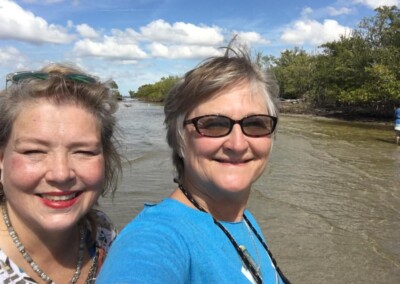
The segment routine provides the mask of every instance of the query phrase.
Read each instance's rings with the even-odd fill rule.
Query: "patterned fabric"
[[[99,258],[97,272],[101,269],[99,269],[104,260],[105,256],[109,249],[117,234],[117,231],[111,221],[106,214],[98,210],[92,210],[94,213],[94,217],[96,221],[97,227],[96,241],[96,245],[99,251]],[[34,280],[21,269],[0,249],[0,283],[7,284],[36,284],[38,283]]]

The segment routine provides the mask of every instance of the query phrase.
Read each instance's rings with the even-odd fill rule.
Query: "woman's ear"
[[[3,164],[4,152],[4,150],[2,149],[0,149],[0,174],[1,176],[0,181],[2,181]]]
[[[0,150],[0,183],[2,183],[3,179],[3,160],[4,154],[3,150]]]

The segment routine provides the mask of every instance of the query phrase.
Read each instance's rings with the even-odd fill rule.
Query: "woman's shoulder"
[[[173,225],[179,227],[183,225],[188,223],[195,222],[198,224],[212,220],[210,215],[188,206],[174,199],[170,198],[167,198],[158,203],[152,204],[145,204],[144,209],[133,219],[131,223],[152,222],[156,222],[158,225],[163,223]]]
[[[92,213],[91,215],[96,225],[96,242],[98,246],[104,248],[106,252],[107,251],[108,251],[111,245],[111,244],[115,239],[118,233],[118,231],[109,217],[103,212],[97,209],[92,209]]]
[[[146,204],[141,212],[130,222],[126,225],[119,235],[118,239],[125,239],[129,242],[134,238],[151,238],[159,236],[165,236],[162,238],[167,238],[174,241],[178,239],[184,238],[183,236],[194,234],[196,230],[202,231],[209,228],[209,224],[213,222],[211,217],[207,214],[198,210],[189,207],[176,200],[169,198],[167,198],[158,203],[152,204]]]

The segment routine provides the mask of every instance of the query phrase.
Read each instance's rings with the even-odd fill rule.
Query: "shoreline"
[[[363,123],[370,123],[378,125],[385,125],[387,126],[394,125],[394,118],[386,116],[377,117],[369,114],[339,110],[324,108],[313,108],[306,103],[296,100],[290,101],[282,101],[278,104],[279,108],[279,112],[281,115],[294,116],[305,116],[315,118],[321,118],[328,119],[337,120],[345,122]],[[142,98],[132,98],[141,102],[162,105],[163,102],[147,100]],[[124,100],[120,101],[124,103]]]
[[[293,116],[304,116],[316,118],[322,118],[342,121],[344,122],[367,123],[379,125],[394,125],[394,117],[390,118],[385,116],[381,116],[379,117],[368,114],[341,110],[337,110],[325,108],[312,108],[308,105],[304,103],[299,102],[295,103],[291,102],[281,102],[279,106],[279,110],[280,114],[284,115]]]

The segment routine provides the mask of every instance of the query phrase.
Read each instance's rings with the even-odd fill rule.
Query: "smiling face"
[[[26,105],[14,122],[10,138],[4,149],[0,150],[0,167],[3,178],[3,186],[10,217],[14,227],[30,226],[43,231],[54,230],[62,231],[75,225],[88,211],[98,199],[104,182],[104,161],[99,128],[94,116],[81,108],[70,105],[56,106],[44,100],[39,103]]]
[[[185,125],[185,138],[186,144],[183,150],[184,162],[184,180],[186,185],[214,199],[245,193],[246,197],[252,185],[264,171],[269,155],[272,142],[270,136],[256,137],[248,137],[243,134],[239,124],[235,124],[230,134],[226,136],[217,138],[205,137],[196,132],[194,125]],[[238,120],[250,115],[259,114],[268,114],[264,97],[260,94],[252,94],[252,89],[248,83],[241,83],[230,88],[224,89],[216,93],[209,99],[199,105],[186,116],[188,120],[202,115],[219,114]]]

